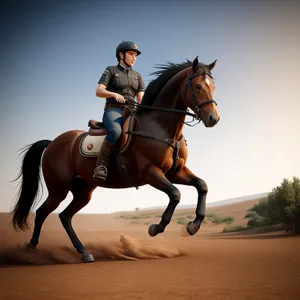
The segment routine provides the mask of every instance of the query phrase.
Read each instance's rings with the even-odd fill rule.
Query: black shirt
[[[121,94],[124,98],[135,102],[135,95],[140,92],[145,90],[144,82],[140,74],[132,69],[127,69],[119,64],[116,66],[109,66],[106,68],[98,82],[98,84],[104,84],[107,88],[107,90],[113,92]],[[106,101],[107,104],[116,103],[117,101],[113,98],[107,98]]]

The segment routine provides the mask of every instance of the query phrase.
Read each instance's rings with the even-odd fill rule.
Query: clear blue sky
[[[10,211],[18,184],[9,182],[16,177],[21,163],[16,151],[26,145],[41,139],[53,139],[62,132],[73,129],[87,130],[88,119],[102,119],[104,99],[96,98],[95,93],[98,79],[106,66],[115,64],[115,47],[123,40],[132,40],[137,43],[142,51],[135,66],[144,78],[146,85],[154,78],[148,75],[154,71],[155,64],[193,60],[198,54],[200,62],[209,63],[218,58],[217,64],[213,72],[216,85],[215,97],[222,118],[216,127],[208,129],[201,124],[191,128],[185,127],[184,134],[188,142],[189,156],[187,165],[200,177],[206,181],[209,187],[208,202],[269,191],[280,183],[284,177],[300,176],[300,144],[299,140],[300,122],[299,114],[300,110],[300,1],[287,0],[261,1],[91,1],[1,1],[0,18],[1,41],[0,72],[1,85],[0,96],[1,143],[0,152],[0,211]],[[107,212],[168,204],[168,199],[166,195],[149,186],[138,189],[114,190],[97,188],[90,203],[81,212]],[[196,192],[193,188],[179,186],[182,193],[181,204],[196,204]],[[70,201],[70,197],[55,211],[61,211]],[[120,195],[126,196],[122,201]]]

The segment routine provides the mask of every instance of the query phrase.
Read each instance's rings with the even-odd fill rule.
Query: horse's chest
[[[173,158],[173,153],[172,149],[168,149],[164,154],[164,155],[161,156],[160,163],[161,168],[164,173],[168,171],[172,166],[174,161]]]

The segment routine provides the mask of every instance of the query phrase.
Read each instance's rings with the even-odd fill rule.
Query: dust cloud
[[[175,247],[168,245],[168,246],[157,243],[150,243],[142,242],[132,237],[125,235],[121,235],[119,241],[114,241],[110,243],[103,244],[97,243],[88,243],[85,248],[92,253],[96,261],[123,260],[157,259],[162,258],[174,258],[185,254]],[[24,265],[42,265],[65,264],[73,264],[81,262],[81,255],[79,255],[73,247],[61,247],[47,244],[47,249],[43,248],[33,249],[27,249],[24,245],[20,245],[1,250],[0,255],[0,265],[4,267]]]

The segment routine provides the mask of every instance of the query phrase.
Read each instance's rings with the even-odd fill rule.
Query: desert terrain
[[[182,227],[195,215],[192,209],[176,211],[172,221],[163,233],[153,238],[148,235],[148,226],[159,221],[162,210],[142,210],[129,212],[98,215],[78,214],[73,218],[73,224],[78,236],[95,258],[96,262],[85,264],[80,262],[80,256],[76,252],[62,227],[57,214],[51,214],[45,222],[37,250],[26,250],[23,245],[30,240],[31,232],[15,232],[12,228],[10,214],[0,213],[0,231],[1,235],[0,252],[0,300],[17,300],[53,299],[57,300],[110,299],[150,299],[210,299],[214,300],[223,299],[286,299],[300,300],[300,238],[282,230],[263,232],[256,230],[246,230],[233,233],[222,233],[224,226],[243,226],[248,222],[243,218],[248,208],[259,201],[254,200],[222,206],[209,208],[207,212],[208,216],[198,233],[190,238],[182,236]],[[214,221],[217,217],[231,219],[231,224]],[[30,217],[30,223],[33,224],[34,213]]]

